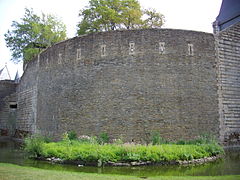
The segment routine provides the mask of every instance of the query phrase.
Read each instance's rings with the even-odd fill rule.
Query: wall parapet
[[[85,65],[95,65],[103,59],[109,59],[112,57],[121,55],[122,56],[135,56],[143,54],[150,53],[156,55],[175,56],[183,55],[187,57],[196,56],[201,56],[202,53],[209,54],[207,48],[200,48],[191,43],[195,39],[190,37],[198,36],[207,37],[214,36],[210,33],[200,32],[187,30],[167,29],[141,29],[139,30],[121,30],[105,32],[101,32],[84,35],[76,37],[63,41],[59,42],[43,51],[40,55],[41,61],[39,65],[48,68],[51,66],[62,65],[69,63],[73,63],[76,65],[82,64]],[[69,55],[65,54],[71,50],[66,48],[77,41],[79,42],[76,47],[72,47],[75,51],[71,51]],[[144,38],[145,34],[151,33],[156,37],[150,41]],[[36,56],[33,60],[26,64],[26,67],[36,63],[38,58]],[[55,51],[54,59],[47,55],[53,51],[53,49],[58,49],[60,52]],[[178,37],[185,37],[180,39],[183,41],[179,42],[174,38],[180,38]],[[201,38],[202,43],[206,43],[204,39],[205,38]],[[111,41],[108,43],[108,37],[111,37]],[[131,47],[134,43],[134,53]],[[195,48],[196,52],[194,55],[193,53]],[[135,38],[140,35],[141,33],[141,37]],[[103,47],[104,49],[104,56],[103,53]],[[198,44],[201,42],[195,42]],[[71,59],[69,62],[69,57]]]

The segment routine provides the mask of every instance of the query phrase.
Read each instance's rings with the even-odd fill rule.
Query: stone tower
[[[219,15],[217,16],[216,20],[213,24],[215,38],[216,42],[217,64],[218,95],[219,97],[220,133],[220,141],[227,145],[240,145],[240,4],[239,0],[223,0],[222,3]]]

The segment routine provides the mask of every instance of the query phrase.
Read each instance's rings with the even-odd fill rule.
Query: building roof
[[[220,31],[227,28],[228,27],[232,25],[238,23],[236,22],[240,22],[240,0],[223,0],[222,3],[219,14],[216,19],[216,24],[218,27]]]
[[[6,65],[1,69],[0,70],[0,80],[10,80],[11,79],[8,68],[7,69],[7,65]]]
[[[20,79],[18,71],[17,70],[14,80],[16,83],[19,83]]]

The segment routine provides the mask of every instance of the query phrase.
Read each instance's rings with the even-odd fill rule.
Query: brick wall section
[[[222,31],[216,35],[217,50],[218,56],[218,83],[219,91],[219,110],[221,126],[221,141],[229,145],[235,145],[240,144],[240,23],[238,23]]]
[[[119,31],[92,34],[71,39],[57,44],[40,54],[38,64],[37,59],[27,68],[20,86],[20,92],[24,92],[32,88],[32,96],[26,95],[37,108],[36,112],[29,112],[28,118],[19,119],[19,123],[34,122],[29,119],[36,117],[36,131],[59,138],[65,131],[74,130],[80,135],[96,135],[102,132],[107,132],[111,138],[122,138],[126,141],[147,141],[151,132],[159,131],[162,136],[170,140],[194,138],[202,133],[210,133],[218,136],[219,129],[217,88],[214,38],[212,34],[191,31],[164,29],[149,29],[145,30]],[[164,42],[164,50],[160,52],[159,42]],[[128,48],[130,43],[134,44],[133,51]],[[189,43],[193,48],[189,56]],[[106,47],[103,53],[102,47]],[[26,84],[31,84],[28,88]]]
[[[13,81],[7,80],[2,80],[4,81],[0,81],[0,130],[1,135],[10,135],[10,129],[11,131],[13,127],[12,126],[14,123],[15,119],[11,118],[10,107],[9,109],[10,102],[16,102],[16,96],[15,91],[16,93],[16,88],[17,84]],[[6,133],[3,133],[3,131],[6,131]]]

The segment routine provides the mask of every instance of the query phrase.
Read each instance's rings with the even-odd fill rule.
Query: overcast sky
[[[86,6],[88,4],[88,0],[0,0],[0,70],[7,62],[12,78],[18,69],[21,74],[22,72],[22,64],[15,65],[9,61],[11,58],[11,54],[5,43],[4,36],[8,29],[12,29],[11,28],[12,21],[19,21],[24,14],[24,7],[33,8],[34,12],[40,15],[42,13],[40,12],[53,14],[61,18],[66,25],[67,29],[67,34],[68,38],[74,37],[76,34],[76,26],[80,19],[78,17],[79,10]],[[212,23],[218,15],[220,8],[222,0],[138,0],[143,8],[155,8],[165,16],[166,22],[163,28],[168,28],[181,29],[201,31],[212,33]]]

